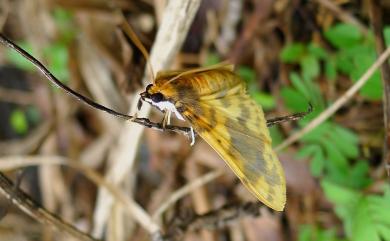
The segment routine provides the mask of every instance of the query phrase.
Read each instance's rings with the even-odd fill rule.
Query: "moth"
[[[222,63],[214,66],[183,71],[164,71],[158,72],[153,84],[149,84],[144,92],[140,94],[140,100],[149,103],[164,113],[163,126],[170,123],[172,113],[180,120],[188,122],[193,130],[203,138],[219,155],[229,166],[249,191],[268,207],[278,211],[283,211],[286,201],[286,186],[284,172],[276,154],[272,148],[272,143],[262,108],[247,94],[245,84],[235,72],[232,65]],[[195,139],[192,131],[192,145]]]

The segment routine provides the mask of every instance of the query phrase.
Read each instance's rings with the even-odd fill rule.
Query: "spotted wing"
[[[261,201],[268,206],[279,211],[283,210],[286,202],[286,190],[284,173],[280,163],[275,153],[272,149],[271,142],[263,112],[259,106],[246,94],[242,93],[230,95],[218,99],[208,98],[203,98],[198,102],[199,106],[185,105],[185,111],[182,113],[196,131],[226,162],[247,188]]]

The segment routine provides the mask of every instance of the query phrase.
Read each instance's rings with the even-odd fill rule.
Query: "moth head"
[[[146,90],[140,94],[142,100],[148,103],[154,104],[165,100],[165,99],[162,93],[161,94],[154,84],[149,84],[146,88]]]

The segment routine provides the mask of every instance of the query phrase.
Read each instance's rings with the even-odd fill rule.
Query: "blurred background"
[[[385,166],[384,149],[383,87],[381,75],[378,70],[352,99],[329,119],[277,154],[285,169],[287,184],[287,204],[284,212],[275,212],[259,204],[212,149],[199,138],[192,148],[184,135],[145,129],[141,140],[121,144],[118,137],[128,123],[88,107],[53,86],[29,63],[13,51],[2,46],[0,55],[0,167],[11,179],[21,181],[20,187],[45,208],[81,230],[104,240],[150,240],[149,234],[114,198],[113,205],[103,204],[106,196],[98,183],[91,181],[83,168],[78,168],[78,163],[108,178],[115,176],[114,163],[123,148],[137,154],[126,167],[117,167],[126,174],[115,186],[132,198],[155,219],[162,231],[173,240],[281,241],[285,240],[314,241],[363,241],[390,240],[390,188]],[[315,118],[347,91],[375,61],[378,35],[371,30],[373,19],[381,18],[380,31],[390,45],[390,3],[386,1],[352,0],[209,0],[202,1],[182,48],[175,57],[170,69],[190,68],[215,64],[227,60],[236,65],[236,71],[247,84],[249,93],[264,110],[268,119],[306,110],[310,101],[314,107],[314,112],[298,122],[289,122],[269,128],[275,147]],[[118,111],[128,113],[133,97],[141,89],[146,61],[141,53],[119,28],[120,21],[112,6],[121,10],[148,52],[152,46],[164,12],[167,0],[0,0],[0,25],[2,32],[44,63],[53,74],[65,84],[98,102]],[[0,195],[0,240],[75,240],[33,220]],[[212,179],[173,202],[161,212],[161,207],[182,187],[205,175]],[[152,111],[150,118],[156,121],[161,119],[160,113]],[[223,219],[226,210],[238,214]],[[211,224],[200,214],[209,213]]]

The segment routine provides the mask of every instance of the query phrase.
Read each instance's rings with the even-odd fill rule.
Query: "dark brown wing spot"
[[[247,122],[250,117],[251,113],[248,107],[246,106],[242,103],[240,103],[239,107],[240,111],[239,118],[238,116],[238,121],[241,126],[246,126],[247,124]]]
[[[268,172],[266,176],[265,177],[267,182],[274,185],[280,185],[281,183],[281,179],[279,175],[277,174],[277,170],[276,163],[274,163],[272,168],[269,173]]]
[[[274,189],[271,187],[269,187],[268,194],[266,198],[268,200],[266,201],[273,202],[275,193]]]

